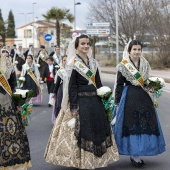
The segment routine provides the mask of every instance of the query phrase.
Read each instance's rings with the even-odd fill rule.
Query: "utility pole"
[[[119,61],[119,41],[118,30],[119,32],[118,27],[118,0],[116,0],[116,65],[118,65]]]

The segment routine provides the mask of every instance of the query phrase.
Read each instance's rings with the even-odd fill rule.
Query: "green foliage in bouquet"
[[[22,106],[22,110],[21,114],[22,122],[24,126],[29,126],[29,125],[31,121],[31,115],[32,109],[31,109],[33,105],[34,104],[23,104]]]
[[[115,106],[114,102],[114,98],[112,96],[111,98],[111,94],[109,98],[108,99],[108,95],[106,100],[106,97],[105,99],[101,99],[104,106],[105,112],[106,110],[106,115],[109,121],[111,121],[113,118],[112,111]]]
[[[156,81],[152,81],[148,79],[146,85],[147,89],[150,89],[148,90],[153,89],[157,91],[161,89],[162,88],[161,81],[160,81],[157,79]]]
[[[110,95],[112,95],[112,91],[109,87],[105,86],[102,87],[98,89],[97,90],[97,95],[100,97],[102,102],[104,106],[104,108],[106,112],[107,119],[110,121],[113,119],[112,112],[113,109],[115,105],[114,104],[114,98]]]
[[[162,95],[162,91],[161,89],[165,86],[165,82],[164,79],[157,77],[150,77],[145,83],[146,86],[145,87],[148,93],[149,91],[150,93],[150,89],[152,93],[152,98],[155,109],[156,108],[158,107],[158,103],[156,99],[157,98],[158,98]]]
[[[30,100],[33,96],[34,95],[34,91],[32,90],[28,90],[30,91],[26,92],[26,94],[24,98],[23,99],[22,94],[17,94],[13,93],[12,96],[13,99],[16,104],[16,105],[21,106],[26,103],[30,101]]]
[[[108,100],[112,94],[112,91],[108,92],[107,93],[100,96],[99,97],[104,100]]]

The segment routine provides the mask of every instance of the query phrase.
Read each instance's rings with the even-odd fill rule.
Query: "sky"
[[[11,9],[14,15],[15,23],[16,28],[17,28],[24,25],[25,23],[27,24],[33,21],[33,14],[26,14],[29,13],[33,13],[33,8],[34,6],[34,17],[38,17],[38,20],[44,20],[44,17],[41,15],[46,13],[51,7],[55,7],[62,8],[70,9],[70,14],[71,12],[74,16],[74,1],[75,1],[75,3],[79,2],[82,4],[80,5],[75,5],[76,13],[76,27],[81,29],[85,29],[86,28],[86,24],[88,21],[89,4],[89,0],[5,0],[0,0],[0,8],[2,12],[2,16],[5,22],[8,18],[8,14]],[[68,22],[64,22],[73,27],[74,27],[74,24],[69,24]],[[35,4],[33,5],[33,3],[37,3]]]

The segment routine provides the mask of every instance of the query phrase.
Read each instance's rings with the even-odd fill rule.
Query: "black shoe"
[[[130,159],[134,166],[135,165],[137,167],[142,167],[143,164],[144,166],[144,161],[142,159],[141,162],[136,162],[131,156]]]
[[[49,104],[48,103],[48,107],[51,107],[53,105]]]

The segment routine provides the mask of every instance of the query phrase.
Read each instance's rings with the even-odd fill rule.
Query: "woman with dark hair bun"
[[[67,76],[63,84],[63,98],[60,112],[57,118],[52,131],[45,153],[45,160],[50,163],[70,167],[75,167],[81,169],[93,169],[97,168],[104,167],[118,160],[119,156],[117,151],[117,147],[115,143],[114,137],[111,130],[110,124],[107,118],[103,104],[101,100],[97,94],[97,89],[102,87],[99,70],[99,66],[96,60],[91,57],[91,49],[89,43],[89,37],[83,34],[73,39],[68,48],[67,53],[67,64],[66,66]]]
[[[117,75],[117,79],[115,82],[114,95],[115,93],[115,104],[118,106],[114,109],[113,114],[118,116],[116,116],[116,122],[113,128],[118,149],[120,155],[127,155],[131,156],[130,159],[135,166],[140,167],[144,165],[144,161],[138,156],[151,156],[160,154],[165,151],[165,143],[163,135],[159,121],[156,109],[154,108],[154,104],[149,94],[145,89],[145,83],[149,76],[150,66],[148,62],[142,55],[142,48],[143,46],[141,42],[137,40],[132,40],[127,44],[123,53],[123,59],[117,67],[118,70]]]
[[[23,82],[22,89],[26,89],[35,91],[34,92],[34,95],[32,99],[29,101],[32,103],[38,103],[42,102],[40,82],[39,84],[40,76],[40,75],[36,62],[35,64],[34,57],[32,55],[28,55],[26,58],[26,62],[22,67],[21,77],[25,77],[25,81]]]

